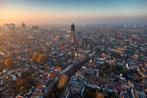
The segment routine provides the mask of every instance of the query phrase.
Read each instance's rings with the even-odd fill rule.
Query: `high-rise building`
[[[21,26],[24,31],[26,27],[25,23],[22,23]]]
[[[2,29],[1,25],[0,28],[0,34],[2,30]]]
[[[9,29],[13,32],[15,32],[16,27],[14,23],[10,23],[9,25]]]
[[[75,25],[73,23],[71,26],[71,34],[73,41],[74,43],[75,41]]]
[[[11,24],[4,24],[4,26],[3,26],[5,31],[8,32],[13,32],[14,34],[15,30],[16,27],[14,23],[9,23]]]
[[[39,28],[39,26],[32,26],[32,30],[35,32],[37,32]]]

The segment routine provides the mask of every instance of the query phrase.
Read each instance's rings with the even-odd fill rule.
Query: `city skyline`
[[[0,24],[8,23],[12,22],[18,24],[24,22],[28,24],[58,24],[69,23],[73,22],[79,24],[85,24],[90,23],[88,24],[94,23],[92,24],[103,23],[146,23],[147,17],[147,11],[146,13],[147,5],[147,1],[145,0],[95,0],[91,1],[87,0],[71,0],[73,1],[65,0],[0,0]]]

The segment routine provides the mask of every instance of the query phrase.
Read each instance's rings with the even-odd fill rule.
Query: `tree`
[[[37,59],[37,63],[40,64],[45,64],[43,63],[47,62],[48,58],[47,56],[40,54],[38,58]]]
[[[13,64],[13,59],[11,57],[7,57],[4,61],[4,64],[6,68],[8,68],[12,66]]]
[[[32,55],[32,61],[39,64],[45,64],[43,63],[47,62],[48,58],[48,56],[42,54],[38,54],[36,53]]]
[[[32,60],[33,62],[37,62],[37,58],[39,57],[39,54],[35,53],[32,55]]]

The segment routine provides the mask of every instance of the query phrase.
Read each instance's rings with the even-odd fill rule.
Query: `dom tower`
[[[71,26],[71,33],[72,41],[75,42],[75,25],[73,23]]]

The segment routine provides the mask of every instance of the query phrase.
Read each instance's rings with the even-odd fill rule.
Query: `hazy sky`
[[[53,24],[64,23],[72,23],[70,22],[79,23],[97,23],[122,22],[127,21],[127,22],[131,21],[131,22],[135,20],[135,21],[139,22],[144,21],[147,19],[147,0],[0,0],[0,24],[3,24],[9,22],[20,23],[24,22],[30,24],[50,24],[55,23]]]

